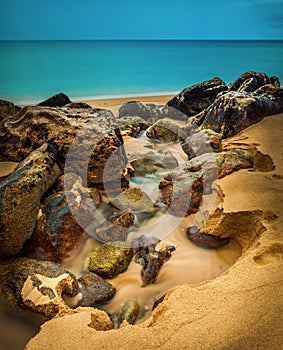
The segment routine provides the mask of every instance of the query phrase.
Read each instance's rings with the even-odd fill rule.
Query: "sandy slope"
[[[245,130],[235,137],[225,142],[226,147],[235,143],[244,148],[256,147],[261,153],[271,156],[276,168],[270,171],[254,171],[242,170],[218,181],[223,193],[220,205],[224,210],[217,220],[207,223],[207,228],[220,233],[232,229],[234,237],[239,241],[243,248],[243,255],[225,274],[213,280],[195,286],[185,285],[176,288],[169,292],[164,302],[157,307],[150,318],[143,323],[135,326],[123,325],[121,329],[103,332],[95,330],[101,316],[90,309],[79,313],[52,320],[44,324],[39,334],[28,343],[26,350],[78,349],[82,350],[123,349],[174,349],[222,349],[249,349],[276,350],[283,347],[283,217],[283,114],[269,117]],[[270,166],[261,165],[260,169],[269,170]],[[98,322],[93,322],[96,317]]]

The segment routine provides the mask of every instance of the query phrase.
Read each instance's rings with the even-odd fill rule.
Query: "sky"
[[[78,1],[56,0],[0,0],[0,40],[67,40],[124,39],[179,39],[236,40],[283,40],[283,0],[130,0],[82,0]]]

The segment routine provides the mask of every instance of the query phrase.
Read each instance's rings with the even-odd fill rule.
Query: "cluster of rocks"
[[[186,88],[164,106],[131,101],[122,105],[117,120],[109,110],[95,109],[85,103],[73,102],[64,94],[59,94],[34,106],[20,108],[7,101],[0,101],[0,161],[20,162],[12,174],[0,181],[0,260],[0,282],[2,290],[10,304],[38,312],[48,317],[71,312],[71,308],[96,306],[114,297],[116,289],[107,279],[111,279],[124,272],[132,261],[142,265],[141,282],[143,286],[156,282],[160,270],[176,248],[150,235],[137,238],[131,243],[127,242],[128,235],[141,221],[153,216],[161,210],[178,217],[183,217],[197,212],[202,204],[203,196],[211,192],[213,183],[218,179],[240,169],[253,168],[255,156],[250,151],[241,149],[223,149],[222,140],[233,135],[268,115],[283,112],[283,91],[277,77],[268,77],[265,73],[247,72],[229,85],[217,78]],[[123,145],[123,136],[137,137],[142,132],[154,143],[166,144],[179,143],[188,159],[180,165],[171,150],[160,151],[150,150],[141,156],[138,152],[126,155]],[[78,279],[63,265],[74,251],[88,238],[90,234],[103,244],[89,253],[87,270]],[[220,239],[208,233],[200,233],[199,228],[194,226],[187,229],[187,238],[202,248],[217,248],[228,243],[230,238]],[[111,317],[114,325],[118,327],[124,321],[135,323],[139,313],[139,305],[133,300],[128,300]],[[129,187],[129,177],[146,177],[150,179],[153,174],[159,181],[159,196],[155,201],[138,187]],[[105,189],[107,193],[107,200],[101,195]]]

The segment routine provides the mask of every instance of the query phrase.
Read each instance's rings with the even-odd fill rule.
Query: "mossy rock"
[[[100,276],[104,278],[113,278],[126,270],[133,256],[133,251],[131,247],[128,243],[124,242],[116,241],[117,242],[107,243],[95,249],[90,253],[89,258],[89,263],[88,267],[89,271],[93,272]]]

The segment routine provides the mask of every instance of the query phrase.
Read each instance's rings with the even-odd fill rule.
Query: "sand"
[[[176,287],[168,293],[163,303],[156,308],[149,319],[138,325],[132,326],[125,324],[118,330],[102,331],[97,325],[104,322],[101,314],[88,308],[80,309],[77,313],[48,321],[41,327],[41,331],[28,343],[26,350],[47,350],[58,349],[65,350],[140,349],[166,349],[170,350],[191,349],[209,349],[220,350],[240,349],[275,350],[283,348],[283,244],[282,236],[283,220],[283,133],[282,122],[283,114],[268,117],[225,142],[227,148],[236,143],[239,147],[254,148],[266,155],[270,156],[275,166],[274,171],[263,165],[261,171],[241,170],[222,179],[218,183],[223,193],[218,205],[220,214],[220,219],[206,225],[219,234],[233,226],[236,239],[242,247],[242,255],[229,270],[217,278],[195,285],[184,285]],[[119,101],[91,101],[90,104],[95,107],[111,107],[122,102],[121,98]],[[146,101],[164,102],[163,99],[151,98],[146,97]]]

